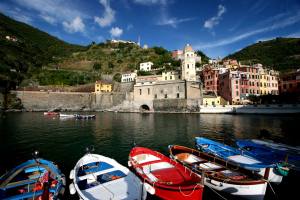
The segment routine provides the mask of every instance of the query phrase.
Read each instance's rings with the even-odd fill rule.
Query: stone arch
[[[150,111],[150,107],[146,104],[142,104],[140,107],[140,111],[143,111],[141,112],[146,111]]]

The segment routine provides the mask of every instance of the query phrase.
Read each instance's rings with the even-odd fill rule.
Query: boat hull
[[[266,181],[262,179],[262,176],[253,175],[252,172],[244,169],[237,169],[235,166],[228,163],[226,161],[215,156],[186,147],[177,145],[170,145],[169,148],[171,158],[179,162],[188,167],[200,175],[204,174],[205,179],[204,184],[208,187],[218,191],[223,192],[235,196],[246,199],[263,199],[266,191],[267,183]],[[228,175],[224,176],[225,171]],[[229,175],[231,172],[234,175]]]
[[[198,149],[204,152],[213,154],[228,161],[229,162],[235,164],[240,167],[253,171],[265,177],[265,179],[271,182],[273,182],[277,184],[281,183],[283,176],[277,173],[276,172],[276,162],[274,163],[268,162],[264,162],[248,155],[244,154],[244,151],[237,149],[221,143],[210,140],[206,138],[197,137],[195,139],[196,141],[196,145]],[[266,169],[270,169],[270,173],[264,173],[268,170]]]
[[[240,198],[252,200],[263,200],[266,192],[267,184],[266,182],[264,183],[253,185],[241,185],[231,184],[224,182],[219,181],[208,178],[205,178],[205,182],[204,183],[205,185],[218,191],[226,193]]]
[[[95,154],[87,154],[79,160],[70,174],[70,179],[73,179],[73,183],[69,186],[70,194],[74,194],[77,192],[80,199],[87,200],[95,200],[118,199],[123,200],[142,199],[142,200],[146,199],[146,191],[144,188],[143,184],[138,177],[133,174],[129,169],[123,166],[114,160],[110,158],[103,156]]]
[[[194,173],[189,169],[174,161],[160,153],[146,148],[140,147],[134,147],[130,153],[129,158],[129,165],[141,179],[149,185],[150,189],[148,187],[147,191],[151,194],[156,196],[162,199],[171,200],[181,200],[194,199],[201,200],[203,192],[203,185],[200,183],[201,179],[198,175]],[[181,181],[183,176],[185,181]],[[145,159],[140,161],[140,158]]]

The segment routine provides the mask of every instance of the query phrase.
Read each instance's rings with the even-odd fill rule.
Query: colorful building
[[[96,81],[95,86],[95,93],[111,92],[112,92],[112,83],[105,81]]]
[[[263,95],[269,95],[267,94],[277,95],[279,94],[278,87],[278,73],[272,70],[269,70],[261,68],[259,73],[260,77],[260,94]]]
[[[239,104],[241,103],[240,92],[240,82],[241,72],[237,71],[228,71],[224,73],[219,75],[219,93],[221,97],[222,97],[231,104]]]
[[[202,97],[203,97],[203,105],[209,106],[213,106],[226,105],[228,104],[228,101],[227,101],[223,98],[221,96],[217,96],[217,94],[213,92],[208,92],[204,93]]]
[[[300,69],[295,72],[293,72],[281,75],[280,77],[279,86],[279,94],[288,93],[292,94],[292,93],[300,95]]]
[[[181,78],[180,74],[176,71],[169,71],[165,72],[162,72],[162,81],[177,80],[181,79]]]
[[[260,95],[260,84],[259,71],[259,67],[255,66],[247,66],[243,65],[238,68],[239,71],[244,72],[240,74],[240,84],[241,92],[240,90],[241,101],[246,101],[250,94],[251,95]]]

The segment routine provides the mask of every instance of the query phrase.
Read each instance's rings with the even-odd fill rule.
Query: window
[[[179,93],[177,93],[177,98],[179,98]]]
[[[236,80],[236,84],[238,84],[238,80]]]
[[[150,88],[148,88],[148,95],[150,95]]]
[[[142,95],[142,89],[139,89],[140,95]]]
[[[172,76],[170,76],[170,80],[172,80]]]
[[[239,92],[237,90],[236,93],[237,97],[239,94]]]
[[[238,85],[236,85],[236,89],[238,89]]]
[[[165,98],[167,98],[167,94],[165,94]]]
[[[246,89],[246,93],[248,93],[248,89]]]
[[[165,76],[165,80],[167,80],[167,76]]]
[[[179,92],[180,87],[178,85],[177,89]]]
[[[157,94],[155,94],[154,98],[157,99]]]
[[[189,64],[187,64],[187,68],[189,69]]]

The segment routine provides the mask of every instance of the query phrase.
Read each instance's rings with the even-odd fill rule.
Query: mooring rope
[[[225,200],[228,200],[220,194],[214,189],[209,186],[206,186],[209,188],[220,197]]]
[[[274,189],[273,188],[271,184],[268,180],[266,180],[270,187],[273,193],[277,200],[278,198],[277,194],[276,194]]]
[[[181,186],[179,186],[180,193],[184,196],[188,197],[192,195],[194,192],[197,186],[201,186],[199,187],[203,186],[200,184],[196,184],[193,189],[191,193],[187,194],[183,193],[181,189]]]

